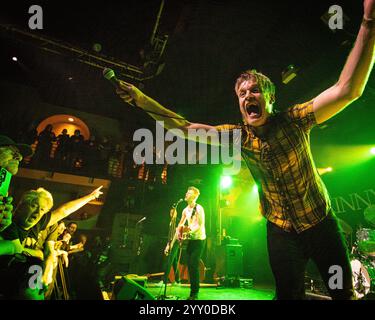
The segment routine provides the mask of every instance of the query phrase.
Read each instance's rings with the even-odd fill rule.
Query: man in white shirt
[[[206,237],[205,226],[205,216],[203,207],[195,202],[199,196],[200,192],[196,187],[189,187],[185,196],[185,200],[188,204],[186,208],[182,211],[182,216],[177,229],[179,240],[186,237],[188,239],[188,243],[186,252],[188,269],[190,281],[190,295],[187,300],[195,300],[198,298],[199,286],[199,263],[201,255],[203,251]],[[183,225],[187,222],[187,226]]]

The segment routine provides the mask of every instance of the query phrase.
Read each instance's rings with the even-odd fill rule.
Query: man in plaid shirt
[[[117,92],[125,102],[135,101],[136,105],[150,114],[155,120],[163,121],[166,128],[181,128],[185,133],[189,129],[215,129],[220,131],[242,129],[242,155],[258,186],[262,213],[267,219],[267,235],[270,264],[276,281],[276,299],[303,299],[305,294],[304,289],[304,272],[308,260],[312,259],[316,264],[333,299],[353,299],[352,274],[347,249],[339,226],[332,210],[327,190],[318,173],[311,154],[309,134],[314,125],[320,124],[329,119],[361,96],[363,92],[373,65],[374,57],[375,19],[374,0],[364,0],[364,15],[355,44],[347,60],[337,83],[306,103],[295,105],[282,112],[275,112],[272,107],[275,100],[275,87],[268,77],[254,70],[249,70],[241,74],[236,82],[235,88],[244,125],[231,125],[213,126],[189,122],[161,105],[129,83],[120,81]],[[341,285],[329,286],[332,275],[332,267],[339,267],[342,271]]]

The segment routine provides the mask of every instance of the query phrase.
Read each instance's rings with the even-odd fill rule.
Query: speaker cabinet
[[[241,277],[243,274],[243,250],[242,245],[236,244],[227,244],[221,246],[217,248],[216,257],[216,275],[219,277]]]
[[[113,289],[112,294],[111,300],[157,300],[154,296],[143,287],[137,283],[133,280],[126,276],[125,276],[115,282]]]

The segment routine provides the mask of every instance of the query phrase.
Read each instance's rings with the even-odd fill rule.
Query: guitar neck
[[[171,250],[173,246],[177,239],[177,230],[174,234],[173,239],[172,237],[172,241],[171,239],[169,246]]]

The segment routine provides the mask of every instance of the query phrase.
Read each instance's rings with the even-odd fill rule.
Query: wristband
[[[373,19],[368,19],[364,17],[363,17],[361,25],[365,27],[370,29],[374,26],[374,22],[375,20]]]

